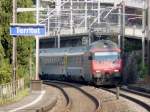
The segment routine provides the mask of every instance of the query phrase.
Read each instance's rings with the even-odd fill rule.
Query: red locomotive
[[[67,79],[77,81],[83,81],[93,83],[97,85],[112,85],[119,83],[121,80],[121,74],[120,74],[122,67],[120,54],[121,50],[119,49],[115,43],[109,40],[101,40],[94,42],[88,46],[64,48],[56,48],[40,49],[40,75],[41,79],[45,80],[52,79],[59,79],[65,80]]]

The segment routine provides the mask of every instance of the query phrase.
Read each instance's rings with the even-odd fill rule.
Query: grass
[[[0,98],[0,106],[12,103],[16,102],[24,98],[24,97],[29,95],[29,88],[26,88],[18,92],[16,96],[13,98]]]

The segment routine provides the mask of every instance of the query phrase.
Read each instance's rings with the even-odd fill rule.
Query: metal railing
[[[22,90],[23,90],[25,86],[24,81],[24,79],[20,79],[18,80],[14,83],[12,82],[5,84],[0,85],[0,104],[2,104],[6,102],[14,99],[17,94],[18,93]]]

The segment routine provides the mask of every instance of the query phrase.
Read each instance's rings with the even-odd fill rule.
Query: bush
[[[11,67],[6,61],[4,62],[3,62],[0,68],[0,84],[5,83],[7,83],[11,81],[12,71],[11,73],[12,69],[11,71]]]
[[[32,79],[33,75],[32,73],[32,76],[29,72],[29,67],[28,66],[24,66],[20,65],[17,70],[17,77],[20,78],[24,78],[25,80],[25,86],[29,86],[30,84],[30,80]],[[33,69],[32,72],[33,74]]]
[[[139,78],[143,78],[142,79],[148,74],[148,66],[147,65],[143,66],[141,63],[139,69],[140,69],[139,72]]]

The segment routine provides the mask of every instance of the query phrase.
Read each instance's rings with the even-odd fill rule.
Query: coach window
[[[64,57],[62,57],[62,66],[64,63]]]
[[[75,58],[77,57],[73,56],[72,57],[72,61],[73,65],[76,64],[76,59]]]
[[[57,62],[59,66],[60,64],[60,57],[57,57]]]
[[[56,64],[59,65],[59,57],[56,57]]]
[[[55,64],[58,65],[58,57],[55,57]]]
[[[75,57],[71,56],[71,65],[73,65],[75,63],[74,58]]]
[[[61,65],[63,65],[63,57],[61,57]]]
[[[52,57],[52,62],[54,65],[54,57]]]
[[[75,56],[74,58],[76,63],[74,64],[78,64],[78,56]]]
[[[52,57],[50,57],[50,63],[52,63]]]
[[[59,65],[63,64],[61,62],[61,57],[59,57]]]
[[[68,64],[70,64],[70,56],[68,56]]]
[[[58,65],[61,65],[61,57],[58,57]]]
[[[61,57],[59,57],[59,61],[58,62],[60,66],[61,64]]]
[[[58,57],[55,57],[55,62],[57,66],[58,64]]]
[[[81,60],[81,56],[78,56],[78,62],[79,66],[81,62],[80,58]]]

